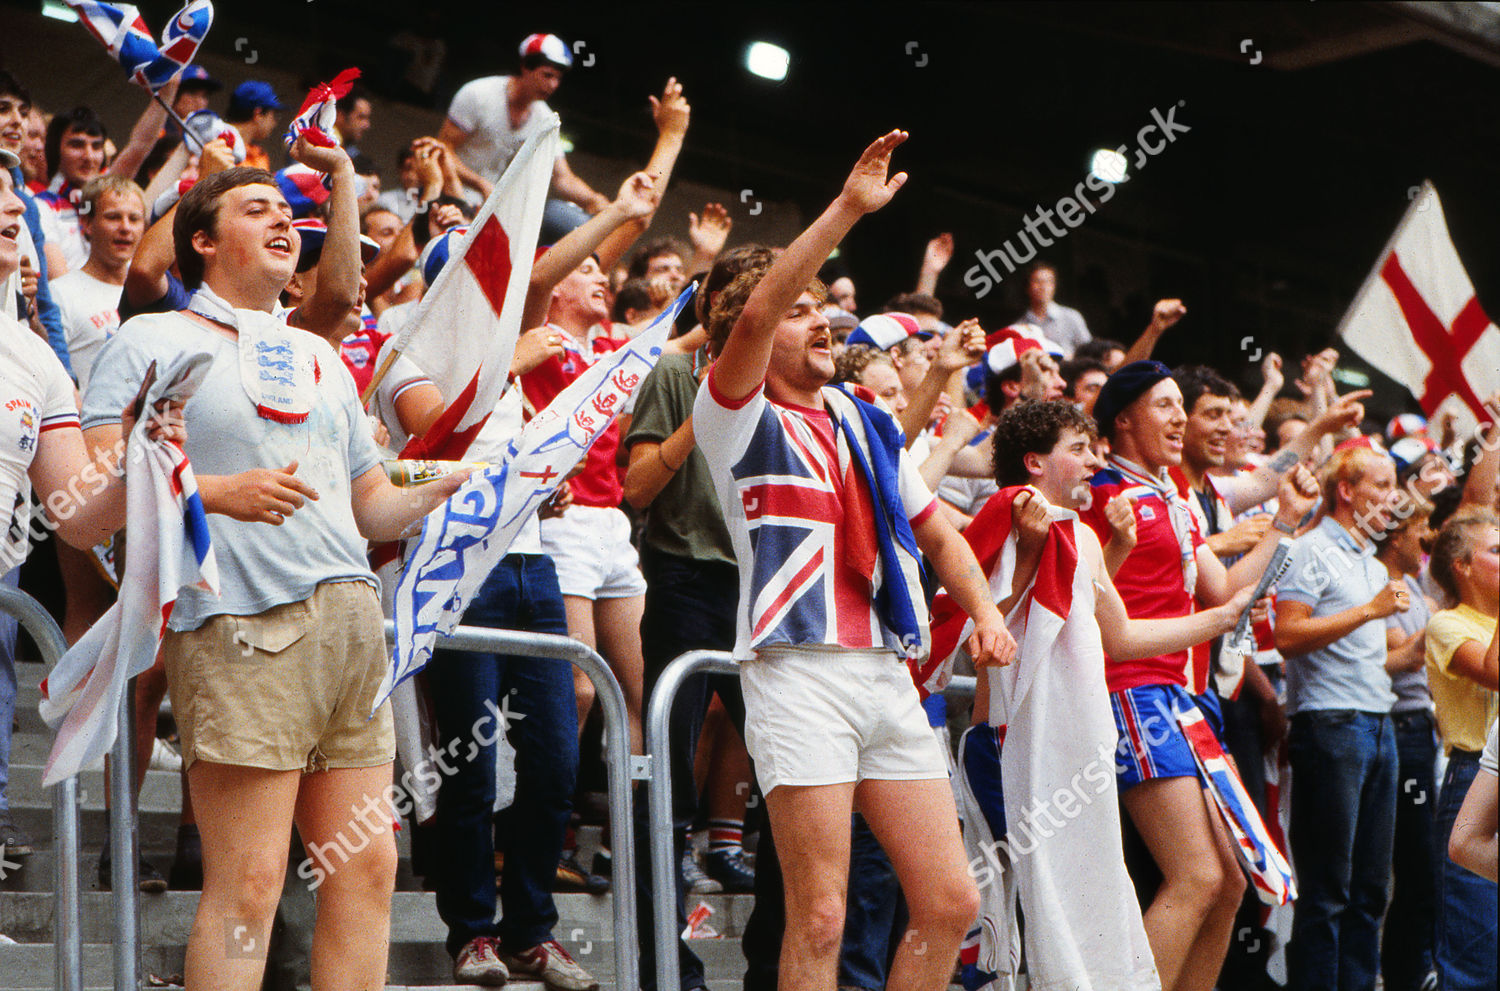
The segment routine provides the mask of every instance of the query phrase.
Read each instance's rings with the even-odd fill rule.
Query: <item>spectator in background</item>
[[[1411,608],[1412,592],[1374,559],[1370,534],[1389,528],[1396,478],[1392,459],[1368,447],[1353,445],[1338,451],[1323,471],[1324,514],[1316,526],[1295,541],[1276,604],[1275,640],[1286,664],[1292,779],[1290,844],[1300,889],[1287,956],[1291,991],[1325,991],[1330,988],[1374,990],[1379,969],[1379,933],[1386,906],[1395,827],[1398,756],[1391,711],[1396,699],[1388,672],[1386,618]]]
[[[372,125],[372,104],[364,87],[356,83],[336,104],[335,136],[353,161],[360,156],[360,144]]]
[[[461,161],[459,172],[462,181],[485,197],[528,137],[546,127],[552,113],[545,101],[555,92],[573,61],[571,49],[561,38],[550,34],[531,34],[519,45],[520,69],[515,76],[490,76],[468,82],[456,92],[438,138],[456,150]],[[552,242],[607,206],[611,200],[594,190],[570,170],[565,156],[560,151],[553,170],[551,193],[541,235],[542,244]]]
[[[376,206],[395,215],[404,226],[415,215],[421,194],[421,182],[417,160],[417,151],[413,143],[402,147],[397,156],[398,182],[394,188],[384,189],[376,199]]]
[[[41,214],[48,243],[56,245],[61,251],[64,264],[51,273],[54,278],[82,266],[89,256],[89,247],[82,236],[78,215],[78,207],[84,185],[104,170],[106,132],[103,124],[92,110],[86,107],[78,107],[69,112],[56,115],[48,127],[45,148],[47,170],[50,177],[47,190],[38,195],[38,202],[45,207]]]
[[[25,141],[20,155],[22,169],[25,175],[27,188],[33,193],[45,190],[47,179],[45,149],[46,130],[50,120],[50,115],[46,115],[33,106],[26,120]]]
[[[685,262],[686,253],[680,243],[671,238],[661,238],[645,243],[633,256],[627,272],[629,279],[667,279],[673,298],[686,283],[688,274]]]
[[[102,344],[117,330],[120,322],[118,307],[125,276],[145,228],[144,192],[133,181],[109,174],[95,178],[83,188],[80,213],[82,234],[90,250],[84,265],[52,280],[53,295],[61,312],[70,353],[80,389],[86,389],[93,360]]]
[[[1061,345],[1064,350],[1064,357],[1071,357],[1079,346],[1092,339],[1083,317],[1077,310],[1057,304],[1054,299],[1057,285],[1056,270],[1048,264],[1042,263],[1033,266],[1028,273],[1027,293],[1029,303],[1027,311],[1013,322],[1034,324],[1049,339]]]
[[[1087,414],[1091,415],[1100,390],[1110,374],[1103,363],[1097,359],[1076,356],[1061,363],[1059,370],[1064,382],[1064,397],[1074,402]]]
[[[1125,363],[1126,347],[1118,341],[1100,338],[1087,341],[1075,348],[1073,357],[1080,359],[1095,359],[1102,363],[1107,373],[1111,374],[1121,365]]]
[[[1500,608],[1500,527],[1493,511],[1466,506],[1444,524],[1433,550],[1430,571],[1453,605],[1433,616],[1426,632],[1426,667],[1448,763],[1438,802],[1436,843],[1438,885],[1434,956],[1443,989],[1494,988],[1497,982],[1497,883],[1455,863],[1447,855],[1455,820],[1479,769],[1480,754],[1496,721],[1500,666],[1497,651],[1496,615]]]
[[[30,94],[12,74],[0,68],[0,150],[17,157],[15,164],[4,166],[11,176],[13,191],[23,204],[25,223],[16,235],[21,260],[17,269],[6,274],[0,286],[0,315],[12,316],[24,323],[30,319],[34,330],[43,335],[66,369],[72,371],[60,314],[51,295],[46,240],[37,201],[26,188],[18,157],[26,142],[26,123],[31,111]],[[33,312],[15,310],[23,279],[28,271],[35,274],[35,292],[28,303]]]
[[[1390,906],[1386,915],[1381,956],[1381,971],[1387,991],[1419,991],[1433,969],[1433,928],[1435,907],[1434,834],[1436,735],[1433,700],[1424,666],[1426,628],[1435,606],[1423,592],[1419,580],[1425,553],[1434,536],[1429,527],[1431,505],[1422,501],[1405,520],[1397,520],[1393,529],[1383,533],[1375,555],[1392,579],[1406,584],[1410,609],[1386,617],[1387,669],[1396,698],[1392,711],[1398,758],[1398,782]]]
[[[223,88],[223,84],[208,73],[201,65],[190,65],[179,75],[179,84],[176,97],[170,101],[174,115],[180,120],[185,120],[194,113],[209,108],[209,96]],[[175,122],[169,122],[170,128],[175,131]]]
[[[936,297],[928,293],[918,292],[911,292],[897,295],[887,302],[882,311],[886,313],[898,312],[910,314],[924,333],[930,335],[940,335],[950,326],[942,321],[943,305]]]
[[[278,112],[284,107],[270,84],[255,79],[239,84],[232,92],[225,119],[240,135],[245,152],[244,167],[270,169],[269,158],[263,146],[277,136]]]

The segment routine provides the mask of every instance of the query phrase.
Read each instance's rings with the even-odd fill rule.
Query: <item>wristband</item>
[[[1289,536],[1294,536],[1296,531],[1294,527],[1285,523],[1278,518],[1273,517],[1272,526],[1274,529]]]

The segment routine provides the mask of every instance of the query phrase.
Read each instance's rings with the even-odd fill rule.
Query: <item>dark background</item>
[[[1052,205],[1085,178],[1094,149],[1135,144],[1137,130],[1181,100],[1176,121],[1192,129],[1131,177],[1080,227],[1042,254],[1059,268],[1059,301],[1081,309],[1095,335],[1133,339],[1159,296],[1181,296],[1191,311],[1158,350],[1167,361],[1206,360],[1253,387],[1246,351],[1276,348],[1290,360],[1325,345],[1422,180],[1431,179],[1441,195],[1452,235],[1482,301],[1499,306],[1500,232],[1494,223],[1500,15],[1474,4],[1356,3],[833,3],[492,5],[341,0],[269,3],[222,0],[205,52],[233,57],[236,35],[255,37],[262,59],[313,81],[357,63],[379,95],[442,111],[456,86],[475,76],[511,71],[520,37],[540,29],[584,46],[553,103],[577,151],[639,163],[655,138],[643,98],[672,74],[682,80],[693,105],[692,127],[673,182],[699,183],[794,205],[803,223],[826,205],[865,143],[894,126],[913,134],[896,158],[912,179],[889,208],[861,223],[841,250],[867,312],[912,284],[926,238],[952,230],[958,250],[938,289],[952,319],[979,314],[990,325],[1012,320],[1025,305],[1019,276],[979,300],[962,280],[977,251],[999,248],[1038,204]],[[401,82],[402,58],[386,42],[403,29],[445,40],[445,71],[430,97]],[[751,40],[775,41],[791,52],[791,71],[780,85],[750,76],[742,63]],[[1403,391],[1382,385],[1378,412],[1414,407]],[[178,4],[139,4],[154,29]],[[17,39],[0,37],[0,59]]]

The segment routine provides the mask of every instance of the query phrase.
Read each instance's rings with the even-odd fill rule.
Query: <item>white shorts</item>
[[[638,553],[630,541],[631,527],[628,519],[620,509],[609,507],[570,506],[561,517],[543,519],[540,526],[543,551],[552,558],[556,568],[560,591],[564,595],[590,599],[621,598],[644,595],[646,584],[639,567]]]
[[[908,669],[891,651],[841,649],[836,647],[774,647],[760,650],[755,659],[741,663],[740,676],[746,712],[745,741],[764,794],[781,785],[815,786],[878,779],[901,780],[945,779],[949,775],[945,759],[923,709]]]

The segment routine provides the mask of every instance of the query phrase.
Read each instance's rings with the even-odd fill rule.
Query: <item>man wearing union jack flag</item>
[[[765,794],[785,879],[787,920],[778,976],[782,987],[833,989],[843,925],[852,809],[857,806],[889,854],[908,900],[911,923],[888,974],[891,989],[937,989],[946,986],[960,941],[978,911],[978,893],[966,869],[943,755],[926,722],[904,660],[927,653],[926,610],[918,578],[919,554],[926,556],[952,596],[977,624],[968,646],[978,665],[1010,663],[1016,649],[969,546],[945,520],[902,446],[901,433],[888,411],[826,386],[833,376],[832,338],[815,272],[860,217],[884,206],[906,180],[903,172],[887,179],[891,153],[908,135],[894,130],[867,147],[835,201],[768,269],[743,273],[718,298],[710,318],[711,334],[733,329],[694,407],[694,424],[728,523],[741,576],[736,645],[746,706],[746,740]]]

